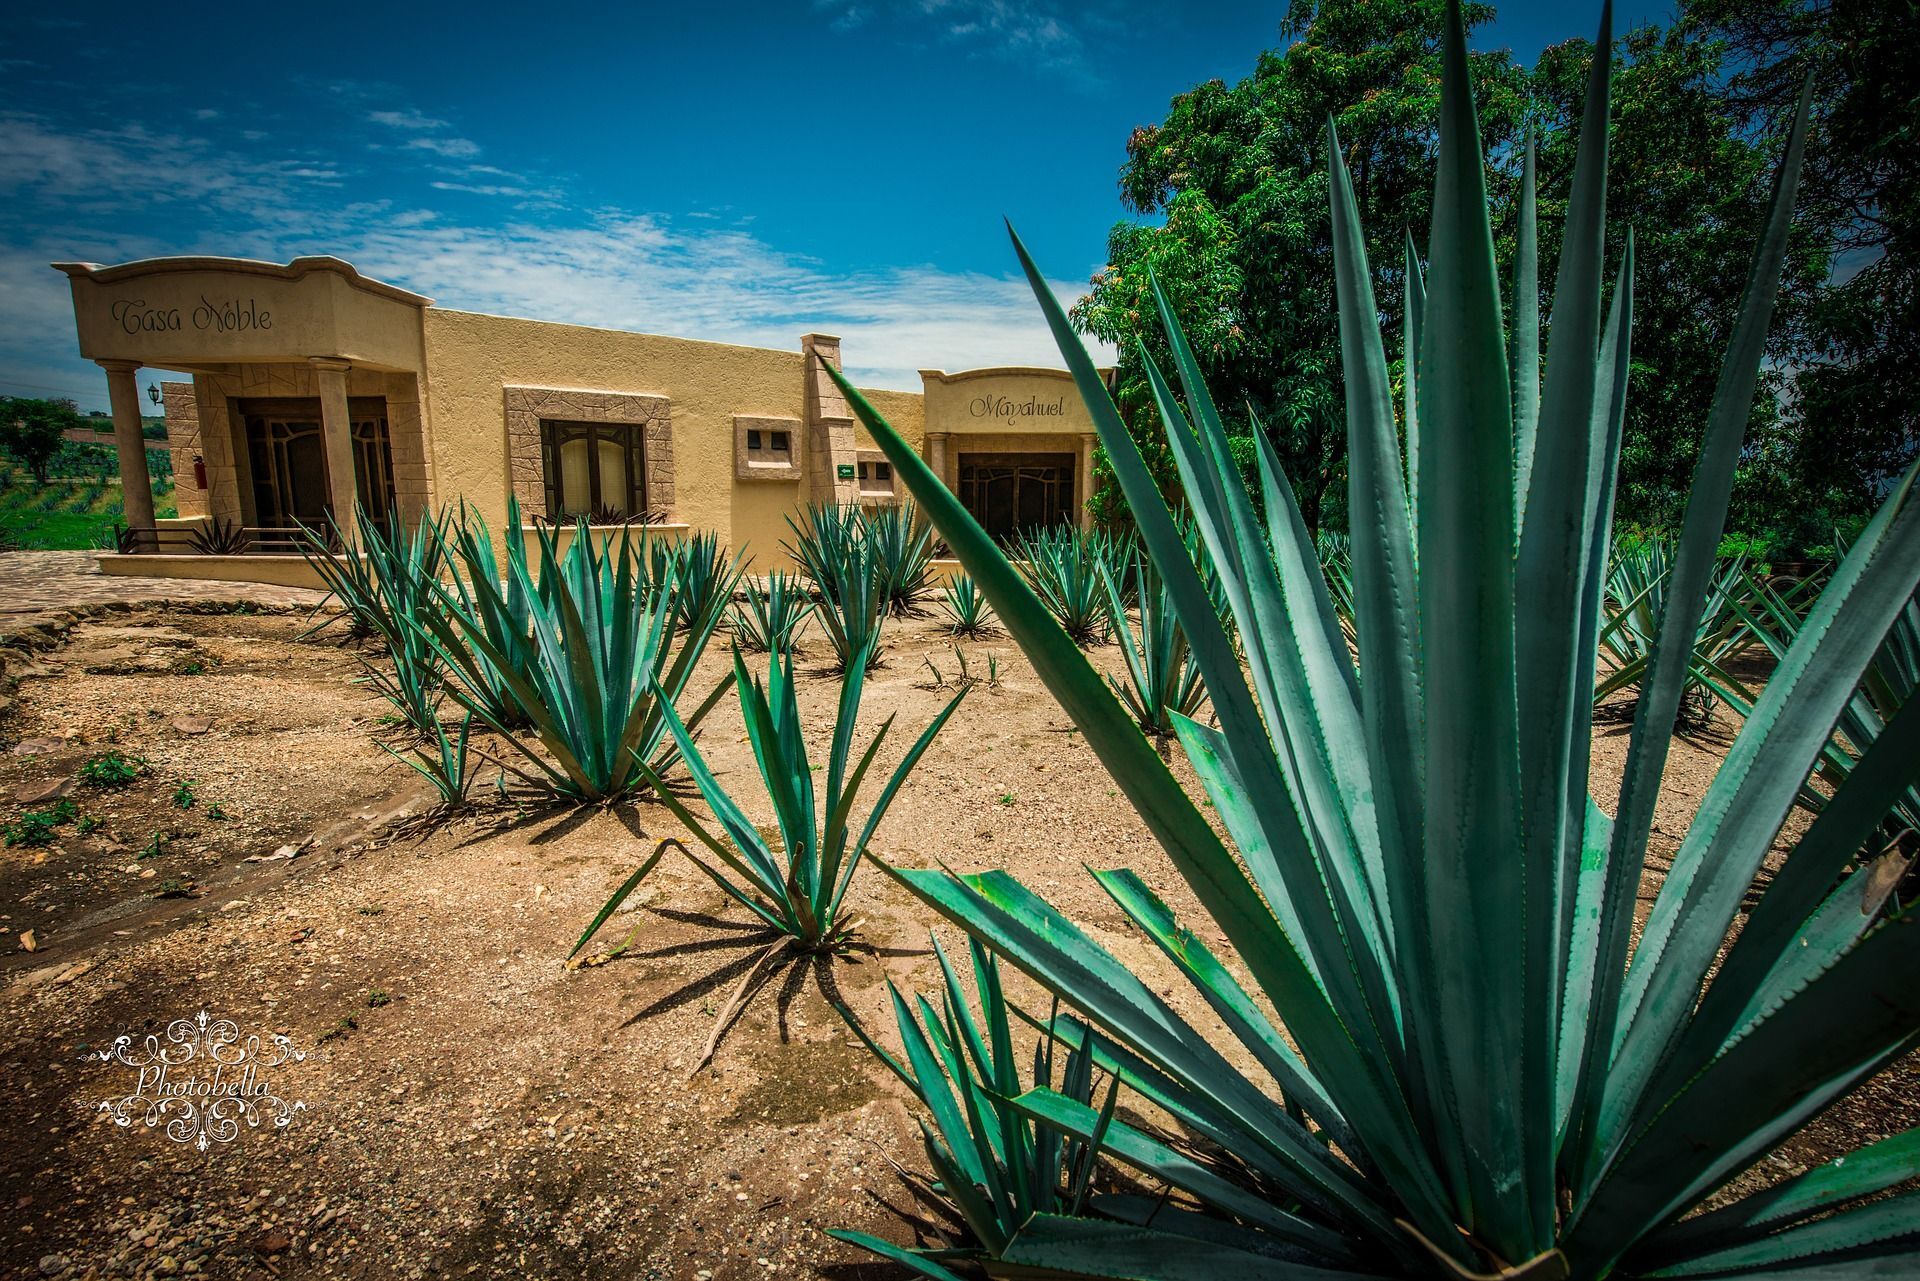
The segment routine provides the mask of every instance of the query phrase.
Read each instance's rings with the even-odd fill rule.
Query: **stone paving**
[[[107,575],[99,571],[93,551],[36,551],[0,553],[0,615],[9,630],[26,616],[49,615],[67,611],[169,602],[218,603],[248,603],[265,606],[312,606],[325,598],[318,590],[261,584]]]

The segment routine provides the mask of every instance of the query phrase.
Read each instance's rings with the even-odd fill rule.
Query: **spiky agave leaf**
[[[1912,776],[1879,740],[1794,850],[1716,972],[1742,900],[1843,706],[1920,579],[1920,500],[1904,482],[1842,566],[1759,700],[1683,840],[1637,949],[1628,946],[1659,776],[1708,586],[1777,284],[1806,129],[1804,97],[1723,371],[1633,735],[1617,822],[1589,798],[1591,689],[1629,353],[1631,244],[1606,302],[1602,241],[1610,30],[1603,24],[1591,81],[1523,490],[1526,336],[1504,332],[1459,15],[1449,6],[1437,192],[1419,336],[1406,467],[1351,187],[1331,147],[1331,199],[1347,385],[1357,672],[1277,458],[1257,453],[1268,521],[1259,525],[1194,359],[1159,298],[1182,395],[1145,361],[1174,457],[1245,646],[1242,668],[1168,509],[1062,310],[1020,252],[1209,686],[1220,728],[1179,721],[1183,746],[1238,852],[1229,852],[1035,593],[907,445],[843,379],[849,401],[1146,823],[1253,981],[1249,990],[1161,910],[1116,879],[1123,911],[1160,944],[1258,1066],[1256,1075],[1229,1061],[1127,965],[1008,875],[888,869],[921,899],[1081,1012],[1129,1063],[1128,1083],[1230,1157],[1238,1190],[1284,1202],[1308,1230],[1289,1236],[1200,1191],[1201,1203],[1324,1273],[1414,1276],[1485,1271],[1582,1279],[1793,1264],[1813,1275],[1883,1275],[1919,1233],[1907,1207],[1859,1202],[1919,1169],[1904,1146],[1872,1177],[1831,1181],[1837,1212],[1814,1223],[1741,1200],[1708,1241],[1684,1238],[1687,1212],[1829,1103],[1920,1040],[1920,956],[1904,924],[1827,898],[1836,874]],[[1261,1269],[1261,1253],[1166,1227],[1040,1215],[1017,1232],[1003,1259],[1087,1274],[1156,1278]]]
[[[881,590],[890,612],[899,617],[915,612],[931,584],[934,534],[931,525],[919,518],[916,507],[910,501],[883,505],[865,510],[861,522],[861,536],[869,550]]]
[[[494,670],[491,661],[475,653],[473,696],[486,704],[485,722],[523,730],[527,724],[502,673],[509,672],[523,680],[530,680],[538,655],[532,632],[531,612],[523,574],[500,572],[490,531],[483,515],[463,502],[449,529],[445,581],[458,601],[460,610],[482,629],[488,642],[487,651],[500,656],[501,670]],[[509,497],[506,528],[517,533],[522,524],[517,498]],[[508,554],[524,556],[524,545],[513,539],[508,542]]]
[[[446,690],[484,724],[505,736],[555,792],[578,800],[601,801],[627,793],[641,783],[643,762],[652,762],[656,774],[669,767],[678,749],[667,742],[669,703],[683,696],[726,602],[717,596],[704,602],[691,630],[676,638],[677,581],[671,568],[664,582],[648,582],[645,545],[628,526],[596,531],[581,520],[562,551],[562,530],[537,526],[538,572],[510,538],[508,565],[528,613],[534,661],[524,671],[494,639],[494,626],[444,585],[436,585],[438,608],[426,610],[420,619],[452,676]],[[502,688],[544,754],[491,707]],[[686,719],[697,725],[732,683],[724,677]],[[474,588],[484,583],[487,565],[469,561],[464,581]]]
[[[869,667],[878,665],[884,655],[880,642],[890,607],[887,566],[883,563],[880,549],[867,536],[866,521],[857,507],[808,506],[801,520],[786,518],[796,540],[785,545],[812,581],[821,600],[815,615],[833,650],[835,670],[843,671],[860,655]]]
[[[1920,599],[1919,595],[1902,610],[1841,715],[1834,736],[1823,751],[1813,776],[1823,787],[1804,786],[1798,796],[1802,806],[1818,813],[1874,745],[1898,723],[1915,720],[1913,712],[1902,716],[1920,685]],[[1781,590],[1752,575],[1733,599],[1744,624],[1777,661],[1784,659],[1806,624],[1802,603],[1814,581],[1810,579]],[[1896,801],[1881,828],[1886,841],[1896,840],[1902,831],[1920,832],[1920,780]],[[1724,682],[1709,678],[1718,696],[1743,718],[1753,711],[1754,695],[1730,679]]]
[[[1014,539],[1013,550],[1032,586],[1068,635],[1083,647],[1104,644],[1111,634],[1112,622],[1103,573],[1112,556],[1112,547],[1098,531],[1062,525],[1023,532]]]
[[[1638,686],[1643,678],[1666,605],[1666,591],[1673,567],[1672,547],[1664,538],[1652,537],[1614,548],[1605,579],[1606,617],[1599,635],[1600,652],[1609,669],[1594,686],[1593,701],[1596,707],[1620,690]],[[1730,661],[1759,640],[1748,620],[1747,599],[1758,589],[1742,556],[1723,558],[1713,569],[1705,607],[1696,628],[1689,680],[1682,694],[1679,724],[1686,729],[1704,723],[1715,691],[1728,688],[1749,702],[1753,696],[1729,670]]]
[[[773,651],[765,683],[748,671],[742,652],[734,649],[733,678],[761,781],[775,815],[778,844],[751,821],[694,744],[691,726],[678,716],[663,684],[656,683],[657,705],[714,822],[710,827],[666,787],[658,772],[643,762],[635,767],[657,796],[720,862],[718,869],[695,859],[702,871],[762,921],[809,951],[834,945],[842,936],[841,905],[877,828],[897,792],[967,692],[956,694],[910,747],[870,807],[864,825],[855,830],[852,813],[867,774],[894,720],[889,716],[856,761],[852,745],[868,664],[859,654],[843,674],[834,733],[826,765],[824,796],[816,793],[814,770],[802,732],[792,652]],[[602,909],[574,947],[575,955],[643,878],[630,878]]]
[[[1031,1072],[1024,1084],[1013,1044],[1017,1015],[1003,993],[997,958],[976,940],[968,940],[980,1012],[976,1018],[957,971],[937,937],[932,942],[945,982],[938,1006],[923,996],[909,1003],[889,981],[888,990],[903,1052],[899,1057],[882,1047],[843,1004],[835,1006],[858,1037],[889,1067],[927,1111],[932,1126],[923,1128],[928,1161],[939,1176],[935,1185],[973,1236],[973,1244],[935,1252],[903,1251],[863,1234],[830,1230],[831,1234],[934,1276],[922,1266],[931,1259],[998,1258],[1034,1214],[1070,1213],[1085,1202],[1098,1150],[1109,1136],[1124,1142],[1112,1129],[1119,1077],[1111,1072],[1103,1106],[1094,1103],[1094,1065],[1098,1038],[1068,1017],[1062,1030],[1078,1043],[1068,1044],[1048,1025],[1033,1048]],[[1048,1121],[1046,1109],[1074,1108],[1093,1119],[1091,1133],[1064,1139]],[[1059,1082],[1054,1080],[1056,1057],[1062,1060]]]
[[[992,630],[993,613],[983,593],[968,573],[959,573],[952,576],[943,588],[940,604],[947,616],[949,634],[976,639]]]
[[[736,606],[730,616],[732,633],[737,644],[751,652],[768,652],[788,649],[794,644],[815,608],[801,578],[783,571],[773,571],[757,582],[750,577],[744,580],[744,608]]]
[[[376,663],[361,655],[366,680],[397,709],[413,732],[430,738],[437,734],[444,666],[418,621],[421,611],[432,607],[436,580],[444,564],[446,515],[418,522],[410,531],[398,522],[386,531],[357,505],[353,515],[355,541],[351,550],[344,550],[348,541],[331,514],[321,531],[298,526],[298,549],[351,618],[358,633],[379,637],[385,646],[384,663]]]
[[[724,615],[744,574],[742,555],[727,559],[716,532],[704,530],[676,540],[658,539],[649,540],[649,569],[651,582],[674,582],[674,624],[682,631],[694,631],[711,615]]]
[[[832,599],[831,593],[845,576],[844,568],[854,555],[854,549],[864,541],[864,524],[858,506],[808,504],[798,520],[787,516],[787,523],[794,536],[793,540],[782,544],[825,599]]]
[[[1120,572],[1102,563],[1101,571],[1108,595],[1113,628],[1122,649],[1128,681],[1109,680],[1143,731],[1161,738],[1175,734],[1174,716],[1194,719],[1206,702],[1206,688],[1186,637],[1159,581],[1136,550]],[[1125,604],[1128,594],[1137,602],[1137,627]]]

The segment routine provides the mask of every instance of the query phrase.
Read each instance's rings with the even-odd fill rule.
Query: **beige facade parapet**
[[[74,262],[52,264],[69,278],[81,354],[91,359],[132,359],[146,366],[196,370],[216,365],[255,362],[303,363],[311,356],[339,356],[376,368],[417,372],[424,366],[420,316],[430,299],[364,276],[342,259],[310,256],[283,265],[244,259],[173,256],[111,266]]]
[[[100,283],[113,283],[145,276],[187,271],[212,271],[296,281],[315,272],[329,272],[368,292],[420,307],[432,305],[432,299],[367,276],[345,260],[329,255],[299,257],[284,265],[262,260],[208,256],[171,256],[151,258],[111,266],[82,262],[55,263],[51,266],[71,277],[83,276]]]
[[[978,434],[1024,433],[1073,436],[1094,430],[1093,421],[1069,371],[1034,367],[1008,367],[962,371],[922,370],[927,433],[943,433],[956,437]]]

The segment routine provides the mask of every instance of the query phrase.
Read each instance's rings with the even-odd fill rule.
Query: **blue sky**
[[[841,333],[850,370],[877,386],[917,387],[916,368],[1058,362],[1008,251],[1001,220],[1009,216],[1068,297],[1101,265],[1107,230],[1122,214],[1114,184],[1130,129],[1162,118],[1170,97],[1208,78],[1239,79],[1276,39],[1284,4],[1072,4],[1041,0],[790,0],[781,4],[467,5],[438,14],[430,5],[194,5],[156,27],[151,6],[68,5],[14,18],[0,61],[0,394],[74,396],[84,408],[104,408],[105,376],[77,356],[66,282],[47,263],[203,252],[274,259],[325,252],[454,307],[788,348],[810,328]],[[1547,42],[1589,31],[1598,10],[1534,1],[1508,4],[1481,47],[1508,46],[1529,62]]]

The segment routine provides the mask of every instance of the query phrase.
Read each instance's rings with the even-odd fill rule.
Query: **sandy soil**
[[[632,953],[598,969],[567,970],[561,962],[597,906],[676,820],[657,804],[575,811],[503,801],[423,834],[408,819],[428,806],[425,785],[375,746],[385,705],[356,683],[356,660],[331,637],[301,640],[301,618],[149,612],[76,626],[68,645],[28,663],[0,762],[0,810],[8,821],[106,747],[143,758],[146,771],[122,792],[75,786],[68,795],[99,828],[62,827],[55,847],[0,852],[0,1050],[11,1099],[0,1115],[0,1270],[26,1275],[396,1276],[539,1275],[728,1278],[772,1274],[895,1275],[823,1235],[832,1226],[906,1238],[891,1161],[923,1163],[901,1092],[852,1040],[827,999],[830,994],[893,1040],[882,980],[929,988],[928,914],[881,875],[863,874],[852,896],[862,944],[845,958],[790,969],[759,993],[706,1070],[691,1073],[715,1016],[763,942],[739,910],[687,864],[667,862],[609,932],[643,926]],[[1194,901],[1017,650],[1005,638],[966,644],[977,672],[997,653],[1001,684],[975,690],[895,804],[876,845],[892,861],[1012,868],[1203,1023],[1183,987],[1085,874],[1082,865],[1135,867],[1185,914]],[[144,1129],[118,1129],[95,1105],[132,1089],[134,1071],[97,1057],[121,1033],[140,1037],[204,1009],[253,1033],[285,1033],[307,1057],[270,1073],[274,1094],[307,1105],[284,1132],[253,1131],[203,1154]],[[921,660],[953,672],[951,647],[930,620],[898,625],[862,715],[866,734],[888,713],[900,717],[879,765],[888,767],[948,697]],[[1775,1159],[1783,1171],[1892,1126],[1917,1084],[1911,1064]],[[1711,735],[1678,744],[1657,824],[1670,849],[1725,748]],[[757,819],[769,817],[731,699],[703,733],[707,753]],[[1624,753],[1626,727],[1603,725],[1594,737],[1598,776],[1611,780]],[[803,684],[804,711],[816,729],[831,718],[836,686],[823,678]],[[1119,652],[1108,646],[1095,661],[1117,672]],[[173,802],[191,780],[193,807]]]

